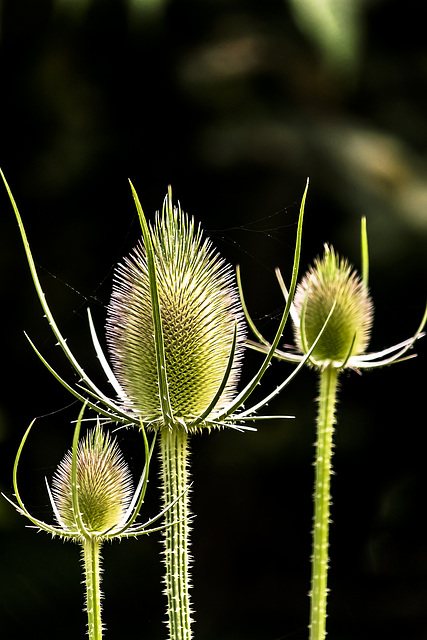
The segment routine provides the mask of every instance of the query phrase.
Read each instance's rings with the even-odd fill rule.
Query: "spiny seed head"
[[[90,533],[99,533],[118,526],[123,522],[125,514],[133,495],[132,478],[129,469],[115,440],[99,426],[89,431],[84,439],[79,442],[77,453],[77,490],[79,509],[86,530]],[[60,519],[59,524],[73,531],[78,530],[79,526],[73,509],[72,496],[72,454],[70,450],[65,456],[58,467],[52,481],[52,494]]]
[[[169,394],[174,418],[187,423],[196,418],[208,407],[219,387],[227,367],[237,322],[237,343],[233,365],[228,382],[211,418],[228,404],[234,396],[240,372],[245,335],[243,317],[232,270],[214,250],[210,241],[204,238],[200,227],[195,228],[194,220],[172,205],[170,191],[161,214],[157,211],[154,224],[150,231],[154,252]],[[125,405],[145,422],[149,422],[162,419],[159,390],[149,278],[145,247],[140,243],[117,269],[107,316],[106,333],[114,372],[126,395]]]
[[[318,258],[303,278],[296,291],[294,302],[300,322],[295,328],[295,339],[302,352],[306,353],[317,338],[334,304],[335,308],[322,335],[313,352],[310,359],[313,364],[322,368],[329,365],[340,368],[348,363],[351,367],[350,358],[364,353],[368,345],[373,318],[373,306],[367,287],[346,260],[339,258],[332,248],[326,244],[323,259]]]

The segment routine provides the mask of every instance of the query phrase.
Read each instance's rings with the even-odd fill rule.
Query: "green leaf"
[[[145,246],[149,278],[150,291],[154,328],[154,334],[158,375],[159,385],[159,394],[162,414],[164,423],[169,426],[173,421],[173,415],[168,387],[164,343],[159,299],[154,252],[150,231],[137,194],[131,182],[130,184],[140,221]]]

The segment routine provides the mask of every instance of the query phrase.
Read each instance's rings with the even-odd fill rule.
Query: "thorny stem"
[[[310,629],[310,640],[323,640],[326,636],[326,622],[328,555],[329,535],[330,497],[330,484],[332,451],[333,445],[334,417],[336,401],[338,369],[328,365],[320,374],[320,393],[318,401],[317,439],[316,446],[315,471],[314,506],[313,531],[311,592]]]
[[[95,537],[89,537],[84,539],[82,546],[82,551],[84,563],[86,591],[86,605],[88,617],[88,632],[89,640],[102,640],[101,604],[101,592],[100,588],[101,576],[101,566],[100,568],[101,559],[100,550],[101,544],[100,540]]]
[[[165,582],[168,601],[168,623],[170,640],[191,640],[192,636],[191,627],[192,615],[189,591],[190,587],[190,566],[191,558],[189,550],[189,535],[188,456],[188,434],[183,427],[174,425],[172,429],[165,427],[161,430],[160,440],[161,446],[161,469],[164,506],[168,505],[181,496],[165,514],[164,547],[164,560],[166,568]]]

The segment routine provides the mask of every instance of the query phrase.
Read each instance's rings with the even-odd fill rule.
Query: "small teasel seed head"
[[[98,534],[121,526],[133,495],[133,486],[131,474],[115,439],[114,439],[98,425],[93,430],[89,430],[85,438],[80,440],[77,451],[77,490],[79,509],[86,530],[91,534]],[[52,494],[60,521],[59,524],[73,531],[79,530],[79,526],[73,510],[72,495],[72,452],[69,451],[58,466],[52,481]]]
[[[294,303],[299,319],[299,326],[295,326],[295,339],[301,351],[306,353],[316,340],[334,304],[335,308],[310,358],[312,364],[321,368],[330,365],[339,368],[351,364],[350,358],[364,353],[368,345],[373,319],[373,306],[367,287],[347,261],[339,258],[332,247],[326,245],[322,259],[318,258],[303,278],[296,291]]]
[[[226,370],[233,341],[234,330],[237,322],[237,343],[233,365],[228,382],[211,418],[233,399],[239,377],[245,337],[244,320],[232,269],[214,250],[210,241],[204,238],[200,227],[196,228],[194,220],[172,205],[170,192],[165,201],[162,213],[157,212],[150,233],[154,251],[169,394],[174,418],[177,423],[190,423],[207,408],[217,392]],[[107,340],[114,371],[126,395],[125,405],[147,423],[162,420],[156,359],[152,306],[145,247],[140,243],[117,269],[107,316]]]

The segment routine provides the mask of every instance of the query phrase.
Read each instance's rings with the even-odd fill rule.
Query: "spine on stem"
[[[89,537],[84,540],[82,544],[82,550],[85,574],[86,592],[86,605],[88,617],[88,632],[89,640],[101,640],[102,636],[101,605],[101,592],[100,588],[101,576],[101,557],[100,550],[101,542],[95,537]]]
[[[330,505],[330,487],[331,465],[338,373],[338,369],[328,365],[320,374],[320,390],[318,412],[315,469],[314,504],[311,591],[310,629],[310,640],[323,640],[326,636],[326,621],[328,560]]]
[[[192,616],[190,597],[190,572],[191,556],[189,550],[189,521],[188,462],[188,435],[184,428],[180,426],[170,429],[166,427],[162,429],[160,439],[161,447],[161,467],[163,494],[163,501],[165,507],[175,500],[175,504],[165,513],[164,550],[164,560],[166,569],[165,580],[166,587],[165,591],[168,599],[168,623],[170,640],[191,640],[192,636],[191,628]]]

